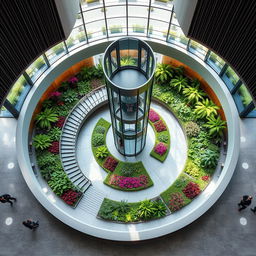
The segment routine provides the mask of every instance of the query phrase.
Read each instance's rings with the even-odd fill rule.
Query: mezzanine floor
[[[237,204],[242,194],[251,194],[255,196],[253,205],[256,205],[256,183],[255,179],[256,153],[256,136],[248,136],[255,134],[256,126],[256,119],[246,119],[241,122],[241,152],[235,173],[228,187],[216,204],[205,214],[192,224],[172,234],[155,240],[132,243],[111,242],[90,237],[70,228],[59,221],[45,210],[37,201],[29,190],[17,165],[15,146],[15,137],[16,119],[1,118],[0,123],[0,168],[0,193],[9,193],[18,198],[17,203],[12,207],[7,204],[0,204],[0,256],[32,255],[37,256],[57,256],[102,255],[106,256],[111,255],[145,255],[149,255],[198,256],[213,256],[217,255],[234,256],[256,256],[256,246],[254,237],[256,229],[256,216],[248,209],[241,213],[237,212]],[[23,226],[21,222],[28,218],[38,219],[40,223],[39,229],[33,232]]]

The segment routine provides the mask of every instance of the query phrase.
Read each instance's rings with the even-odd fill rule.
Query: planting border
[[[139,165],[139,168],[141,171],[140,175],[144,175],[148,177],[148,181],[147,186],[143,186],[136,188],[130,189],[120,188],[120,187],[109,184],[109,181],[112,175],[116,174],[121,176],[120,171],[121,166],[126,164],[125,162],[119,160],[112,155],[109,150],[106,144],[106,136],[109,129],[111,125],[109,122],[102,118],[101,117],[94,127],[91,139],[91,146],[94,157],[96,161],[108,174],[103,183],[115,189],[129,192],[142,190],[150,187],[153,186],[153,182],[141,161],[137,162],[130,162],[127,164],[131,165]],[[96,156],[96,152],[98,147],[93,146],[92,141],[93,136],[96,134],[95,130],[98,125],[105,127],[105,131],[103,135],[104,137],[104,144],[99,146],[105,146],[108,150],[108,156],[102,159],[97,158]],[[117,161],[118,161],[118,163],[113,172],[112,172],[104,167],[104,163],[107,157],[111,157]],[[139,177],[135,175],[131,177]]]
[[[153,109],[150,110],[152,110],[158,114],[158,116],[161,118],[157,121],[155,122],[151,122],[149,119],[149,124],[150,124],[154,131],[155,137],[155,143],[153,148],[151,152],[150,151],[150,156],[151,156],[156,159],[160,161],[160,162],[164,162],[167,157],[169,153],[171,143],[170,134],[168,127],[166,123],[162,117],[160,116],[158,112],[157,112]],[[156,146],[160,141],[158,139],[158,135],[162,135],[160,134],[164,134],[168,136],[168,140],[167,143],[163,143],[167,146],[167,151],[162,155],[157,154],[154,150]],[[165,130],[167,131],[157,132],[154,125],[154,123],[155,123],[161,120],[164,123],[167,129]]]

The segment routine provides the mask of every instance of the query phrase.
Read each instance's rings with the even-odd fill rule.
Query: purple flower
[[[155,122],[159,120],[161,118],[159,116],[154,110],[150,109],[149,114],[149,119],[151,122]]]
[[[155,146],[154,151],[158,154],[162,156],[167,150],[167,148],[165,144],[161,142],[159,143]]]

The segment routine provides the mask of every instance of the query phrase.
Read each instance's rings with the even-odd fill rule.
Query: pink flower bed
[[[51,92],[50,95],[50,97],[54,97],[53,98],[61,96],[62,93],[57,91],[53,92]]]
[[[71,77],[70,79],[69,77],[68,83],[72,86],[76,86],[77,82],[78,84],[78,79],[75,77]]]
[[[135,188],[146,187],[148,183],[148,177],[144,175],[140,175],[139,177],[129,177],[114,175],[112,175],[110,179],[109,184],[112,185],[117,186],[124,189],[131,189]]]
[[[165,144],[161,142],[159,143],[155,146],[154,151],[158,154],[162,156],[167,150],[167,148]]]
[[[149,114],[149,119],[151,122],[155,122],[159,120],[161,118],[159,116],[154,110],[150,109]]]
[[[166,126],[162,120],[159,121],[155,123],[154,122],[154,126],[157,132],[167,131],[165,130],[167,130]]]

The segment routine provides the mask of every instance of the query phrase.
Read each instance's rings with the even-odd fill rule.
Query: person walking
[[[11,204],[12,207],[13,203],[11,200],[17,201],[15,200],[17,199],[8,194],[4,194],[0,196],[0,202],[3,203],[7,203],[7,202]]]
[[[253,198],[253,197],[248,195],[244,195],[240,202],[241,203],[238,203],[239,208],[238,211],[240,211],[247,208],[251,203]]]
[[[256,211],[256,206],[253,208],[251,208],[251,210],[255,215]]]
[[[22,222],[23,225],[28,228],[34,231],[35,229],[39,227],[39,221],[34,221],[30,219],[27,220]]]

